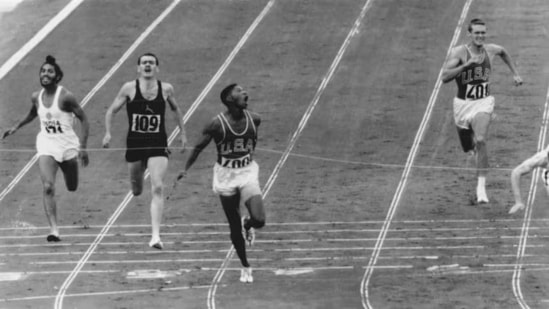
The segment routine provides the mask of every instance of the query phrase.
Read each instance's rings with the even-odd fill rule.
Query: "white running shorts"
[[[215,164],[213,168],[213,177],[212,188],[215,193],[224,196],[231,196],[240,192],[241,196],[240,201],[246,201],[251,197],[257,195],[261,195],[261,191],[258,178],[259,170],[258,164],[253,160],[249,165],[241,168],[233,168],[223,167],[218,163]]]
[[[52,156],[54,160],[60,163],[66,161],[70,160],[77,157],[79,152],[79,144],[78,140],[63,140],[51,139],[44,135],[38,134],[36,140],[36,144],[37,152],[38,156]]]
[[[491,114],[493,113],[495,102],[494,96],[489,96],[483,99],[475,100],[468,100],[468,101],[457,98],[454,98],[453,104],[454,116],[455,124],[459,127],[465,129],[470,129],[472,121],[476,114],[481,112]]]

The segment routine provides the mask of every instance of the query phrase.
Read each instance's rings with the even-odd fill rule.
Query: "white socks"
[[[477,202],[480,203],[488,203],[489,201],[486,192],[485,188],[486,178],[485,176],[479,176],[478,179],[477,190],[476,188],[477,194]]]

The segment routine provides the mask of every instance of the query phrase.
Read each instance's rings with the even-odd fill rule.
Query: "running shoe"
[[[150,243],[149,241],[149,246],[156,249],[161,250],[163,249],[163,243],[159,240],[161,239],[151,239]]]
[[[253,283],[252,267],[245,267],[241,269],[241,271],[240,282],[245,283]]]
[[[58,235],[50,234],[47,237],[47,241],[50,242],[57,242],[61,241],[60,237]]]

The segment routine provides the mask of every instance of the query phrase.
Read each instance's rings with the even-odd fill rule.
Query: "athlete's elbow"
[[[451,81],[454,78],[449,77],[451,76],[445,75],[443,74],[441,79],[443,83],[447,83]]]

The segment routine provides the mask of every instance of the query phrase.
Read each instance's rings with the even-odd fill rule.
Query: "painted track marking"
[[[526,245],[529,235],[530,226],[533,209],[533,205],[535,198],[535,194],[537,190],[537,185],[541,174],[539,169],[536,169],[533,174],[530,186],[527,203],[524,215],[524,219],[517,253],[516,263],[514,269],[512,280],[512,287],[515,298],[522,309],[530,309],[522,293],[520,282],[521,272],[524,265],[522,261],[527,245]],[[549,87],[545,101],[544,110],[537,147],[538,151],[542,150],[545,144],[547,135],[547,129],[549,121]]]
[[[419,147],[421,141],[425,132],[439,92],[442,83],[441,78],[444,67],[444,63],[440,71],[424,115],[407,159],[405,168],[388,211],[384,224],[381,230],[376,244],[376,248],[373,252],[362,280],[361,285],[361,296],[363,308],[371,309],[374,307],[370,304],[368,287],[374,269],[372,268],[376,263],[382,248],[386,235],[401,199],[413,164],[415,160]],[[470,6],[473,0],[468,0],[465,4],[446,55],[447,59],[453,47],[459,38],[463,24],[468,12]]]
[[[412,224],[438,223],[442,224],[453,223],[496,223],[523,222],[519,219],[499,219],[495,220],[489,219],[456,219],[454,220],[394,220],[393,223]],[[382,224],[385,222],[381,220],[367,220],[363,221],[315,221],[287,222],[277,222],[269,223],[270,226],[290,226],[295,225],[299,226],[308,225],[343,225]],[[183,227],[220,226],[227,227],[227,222],[214,223],[192,223],[170,224],[164,224],[163,228]],[[0,227],[0,231],[23,230],[49,230],[49,227],[45,226],[33,226],[31,227]],[[112,225],[112,228],[147,228],[151,225],[143,224],[121,224],[117,225]],[[68,225],[59,227],[62,229],[82,229],[82,226],[74,225]],[[541,218],[537,219],[532,219],[531,222],[549,222],[549,218],[546,219]],[[89,225],[88,228],[102,228],[104,225]],[[541,229],[546,227],[537,227]]]
[[[50,33],[76,9],[84,0],[72,0],[55,16],[26,43],[14,54],[0,67],[0,81],[35,47]]]

